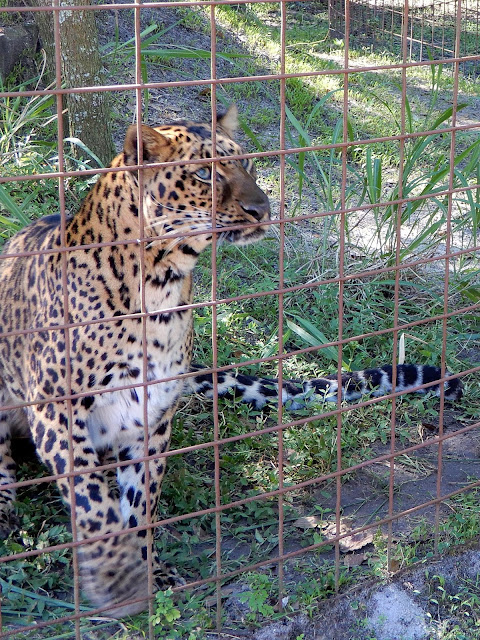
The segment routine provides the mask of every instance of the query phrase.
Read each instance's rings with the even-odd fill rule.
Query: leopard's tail
[[[256,409],[260,409],[267,403],[276,403],[278,399],[278,380],[247,375],[238,372],[220,371],[217,375],[218,396],[236,398],[251,405]],[[337,374],[304,381],[296,380],[287,380],[282,383],[282,403],[292,410],[299,410],[313,400],[327,402],[337,402],[338,385]],[[392,365],[385,365],[380,367],[342,374],[342,400],[349,402],[357,400],[364,396],[380,397],[392,392]],[[433,392],[436,396],[440,396],[440,382],[442,378],[440,366],[403,364],[396,367],[396,392],[414,392],[422,394]],[[191,370],[197,372],[195,376],[186,377],[185,394],[199,393],[211,398],[214,392],[213,375],[205,365],[193,364]],[[463,385],[459,378],[450,378],[450,372],[445,372],[444,389],[444,398],[450,402],[457,401],[462,397]],[[427,383],[428,387],[416,388]]]

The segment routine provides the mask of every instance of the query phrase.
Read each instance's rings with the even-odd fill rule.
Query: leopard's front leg
[[[107,612],[112,616],[121,617],[139,612],[147,606],[148,591],[147,580],[147,566],[143,556],[144,540],[135,532],[120,534],[126,528],[119,501],[109,488],[108,475],[99,469],[100,462],[92,442],[87,426],[88,411],[78,402],[74,401],[72,415],[72,438],[69,438],[67,408],[64,402],[49,403],[30,407],[28,413],[31,431],[40,457],[55,474],[65,474],[72,471],[83,473],[74,476],[58,478],[57,483],[64,501],[71,507],[75,504],[74,520],[78,540],[86,542],[78,548],[83,591],[97,608],[120,604],[124,605]],[[113,533],[119,533],[106,539],[88,542],[90,538]],[[69,446],[73,449],[74,468],[70,470],[69,457]],[[130,600],[141,598],[140,602],[128,604]]]
[[[123,432],[119,439],[118,450],[118,460],[122,462],[129,460],[133,463],[123,466],[119,466],[117,470],[117,480],[120,490],[121,511],[124,523],[127,527],[147,526],[155,521],[158,502],[161,491],[161,485],[166,466],[166,459],[165,454],[169,447],[171,432],[171,425],[176,405],[163,412],[153,420],[148,430],[148,442],[145,446],[145,432],[143,427],[138,425],[136,432],[132,431]],[[184,583],[173,566],[163,562],[153,553],[153,567],[156,586],[161,589]],[[144,530],[138,532],[139,537],[143,539],[142,550],[142,558],[146,561],[148,556],[146,541],[148,533]],[[148,472],[146,464],[141,459],[149,455]]]

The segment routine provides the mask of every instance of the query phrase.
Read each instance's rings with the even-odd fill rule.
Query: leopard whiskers
[[[183,225],[172,228],[162,233],[158,233],[158,235],[147,244],[147,249],[160,243],[168,241],[169,236],[176,236],[163,248],[167,253],[172,251],[177,246],[190,236],[192,231],[197,235],[207,234],[211,234],[213,231],[211,224],[211,219],[193,224],[184,223],[188,233],[182,234],[182,227]],[[163,229],[169,221],[164,221]],[[150,225],[154,227],[158,225]]]
[[[185,214],[189,215],[198,214],[204,215],[205,214],[211,216],[211,211],[203,208],[193,207],[187,210],[185,209],[181,210],[169,204],[162,203],[152,196],[150,195],[149,197],[152,203],[162,206],[166,210],[173,213],[178,214]],[[163,220],[159,218],[150,223],[150,227],[154,226]]]

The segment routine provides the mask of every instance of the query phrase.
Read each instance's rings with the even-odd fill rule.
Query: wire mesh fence
[[[457,0],[437,2],[426,0],[411,1],[406,9],[404,3],[393,0],[374,0],[370,2],[350,2],[350,36],[352,40],[368,47],[383,47],[385,51],[397,56],[401,54],[403,38],[407,43],[408,59],[418,61],[453,57],[456,51],[457,23],[461,21],[458,53],[463,59],[460,66],[461,72],[475,78],[478,74],[478,61],[476,57],[479,41],[479,6],[477,0],[457,2]],[[333,0],[329,5],[330,24],[332,32],[342,37],[345,31],[345,15],[343,3]]]
[[[1,454],[0,638],[145,636],[197,638],[235,632],[280,614],[308,610],[333,593],[373,575],[386,574],[478,536],[479,311],[478,230],[480,194],[477,86],[478,8],[474,2],[304,2],[177,2],[11,6],[1,9],[6,26],[50,15],[42,44],[54,61],[49,71],[41,58],[2,82],[2,174],[0,178],[2,293],[0,346],[2,387]],[[97,20],[88,23],[85,48],[93,42],[105,69],[97,75],[77,74],[71,62],[87,15]],[[107,168],[91,144],[111,130],[120,156]],[[108,123],[86,113],[107,95]],[[44,467],[33,462],[26,436],[29,430]],[[190,366],[190,317],[194,320],[193,370]],[[32,231],[4,244],[33,219]],[[119,624],[109,619],[136,613],[141,616]],[[233,111],[221,116],[233,102],[239,110],[238,132]],[[181,387],[192,392],[176,407]],[[254,185],[251,161],[256,161],[258,188]],[[194,298],[188,292],[194,264]],[[15,496],[15,518],[8,503]]]

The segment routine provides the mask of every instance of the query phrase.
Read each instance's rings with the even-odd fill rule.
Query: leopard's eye
[[[199,179],[203,181],[207,181],[211,180],[211,174],[212,176],[211,168],[209,167],[200,167],[196,170],[195,174]]]
[[[244,169],[248,171],[250,169],[251,165],[251,160],[248,158],[244,158],[242,159],[241,160],[241,164]]]

